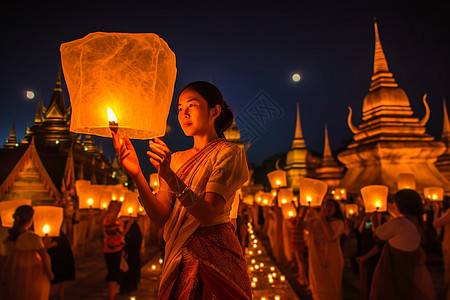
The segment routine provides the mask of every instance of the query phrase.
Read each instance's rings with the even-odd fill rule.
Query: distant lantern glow
[[[30,100],[34,99],[35,98],[35,94],[34,92],[29,90],[30,91],[26,91],[26,97]]]
[[[296,73],[292,75],[292,80],[295,82],[299,82],[301,79],[301,75],[297,73]]]

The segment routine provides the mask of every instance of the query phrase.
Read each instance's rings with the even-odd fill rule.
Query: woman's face
[[[325,205],[325,211],[326,217],[330,218],[335,216],[336,210],[334,203],[330,201],[328,201]]]
[[[214,121],[216,117],[214,115],[214,108],[210,109],[206,100],[197,92],[191,89],[186,89],[180,94],[178,104],[178,120],[186,136],[204,135],[214,129]]]

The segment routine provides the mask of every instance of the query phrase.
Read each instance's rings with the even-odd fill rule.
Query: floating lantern
[[[280,170],[274,170],[276,171],[269,172],[267,175],[268,178],[270,182],[272,188],[275,189],[282,187],[287,186],[286,173],[286,171]]]
[[[416,188],[416,183],[413,174],[406,173],[402,173],[398,175],[397,184],[398,190],[407,189],[415,190]]]
[[[106,189],[106,186],[98,185],[82,185],[77,188],[77,193],[79,201],[79,209],[88,209],[97,208],[97,209],[101,208],[101,196],[104,189]]]
[[[443,201],[444,189],[445,188],[439,187],[425,187],[424,190],[424,196],[428,199],[432,201]]]
[[[258,205],[262,205],[262,201],[264,193],[263,191],[258,191],[255,195],[255,200]]]
[[[139,194],[135,192],[127,191],[126,191],[125,195],[125,199],[122,204],[121,210],[119,214],[119,216],[124,216],[137,217],[140,205],[138,199]]]
[[[244,203],[248,205],[253,205],[254,200],[254,196],[250,194],[249,194],[245,196],[243,200],[243,204]]]
[[[369,185],[361,188],[361,194],[364,202],[365,208],[365,213],[370,213],[378,211],[379,212],[383,212],[387,210],[387,205],[388,187],[384,185]]]
[[[240,188],[236,193],[234,198],[230,212],[230,218],[235,219],[237,218],[239,208],[240,200],[240,199],[242,192]]]
[[[350,218],[358,215],[358,213],[359,213],[357,204],[348,204],[345,206],[346,216],[348,218]]]
[[[34,212],[34,229],[35,233],[42,237],[45,236],[56,237],[60,235],[60,228],[62,224],[63,220],[63,208],[54,206],[33,206]]]
[[[91,134],[106,137],[111,137],[107,111],[108,106],[114,112],[118,120],[118,132],[133,139],[148,139],[165,135],[167,119],[171,103],[176,75],[176,66],[175,55],[164,40],[152,33],[111,33],[97,32],[89,34],[83,38],[62,44],[60,49],[62,66],[70,98],[72,113],[70,127],[70,131],[78,133]]]
[[[155,192],[159,191],[160,187],[160,183],[159,174],[157,173],[151,173],[149,179],[149,183],[151,187]]]
[[[285,219],[289,219],[297,216],[297,212],[295,207],[291,201],[290,203],[284,204],[281,207],[283,215],[283,216]]]
[[[0,201],[0,213],[2,225],[4,227],[8,227],[12,228],[13,226],[14,220],[13,216],[15,211],[18,207],[23,205],[27,205],[31,206],[31,200],[28,199],[24,200],[26,199],[22,200],[16,200]]]
[[[281,207],[283,204],[292,203],[294,196],[292,189],[288,188],[280,188],[279,192],[278,193],[278,205]]]
[[[347,199],[347,190],[344,188],[337,188],[332,192],[333,196],[333,199],[336,200],[343,200]]]
[[[262,201],[261,199],[261,205],[264,206],[272,206],[273,198],[272,193],[266,192],[267,193],[263,193],[261,197]]]
[[[300,204],[304,206],[320,206],[325,195],[326,194],[328,185],[324,182],[316,179],[306,178],[301,177],[299,180],[300,194]]]

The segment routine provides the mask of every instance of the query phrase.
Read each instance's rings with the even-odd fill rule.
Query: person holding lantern
[[[444,265],[444,280],[446,284],[447,288],[447,294],[446,299],[449,300],[450,298],[450,210],[448,209],[449,203],[450,198],[446,196],[444,198],[444,202],[433,201],[431,202],[433,207],[434,213],[434,217],[433,226],[439,228],[444,226],[444,231],[443,238],[441,246],[442,250]],[[440,204],[443,204],[443,212],[441,216],[439,216],[440,208]]]
[[[166,144],[159,138],[149,142],[151,151],[147,152],[161,179],[161,189],[155,198],[142,172],[136,153],[129,139],[112,132],[115,149],[119,155],[119,160],[138,188],[142,204],[153,223],[164,227],[165,255],[161,281],[158,294],[158,299],[177,299],[182,298],[209,299],[215,297],[221,299],[251,299],[250,280],[248,276],[246,262],[229,216],[235,192],[248,180],[248,168],[244,151],[234,144],[223,138],[223,132],[232,125],[233,115],[219,90],[209,82],[198,81],[187,84],[181,91],[178,98],[178,120],[185,134],[194,138],[193,148],[172,154]]]
[[[308,242],[309,250],[309,278],[312,295],[314,300],[325,300],[342,299],[342,281],[344,262],[343,255],[340,244],[340,238],[345,230],[345,226],[343,214],[337,201],[330,199],[323,202],[319,215],[314,209],[309,208],[309,216],[313,215],[311,219],[304,221],[306,230],[309,232]]]
[[[13,226],[9,231],[9,235],[4,241],[7,253],[5,262],[0,277],[0,286],[3,291],[3,296],[7,299],[22,299],[45,300],[49,299],[50,282],[54,277],[51,268],[51,262],[43,243],[40,237],[33,232],[28,230],[33,223],[34,209],[30,206],[25,205],[17,207],[13,216],[14,220]]]
[[[397,192],[394,196],[394,203],[388,206],[388,211],[394,218],[381,225],[375,229],[375,236],[380,241],[384,241],[381,246],[377,245],[364,255],[356,259],[359,263],[363,262],[377,253],[382,249],[378,263],[373,274],[372,282],[370,292],[370,299],[374,300],[397,299],[425,300],[430,299],[435,299],[435,293],[429,272],[425,264],[426,256],[421,246],[422,235],[423,233],[422,224],[423,206],[421,197],[416,191],[408,189],[404,189]]]

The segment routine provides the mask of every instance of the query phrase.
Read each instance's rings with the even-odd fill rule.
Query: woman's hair
[[[414,217],[416,218],[419,226],[422,227],[423,217],[423,210],[424,212],[423,206],[422,199],[419,194],[415,191],[410,189],[404,189],[397,192],[394,196],[394,201],[396,205],[399,212],[409,218]]]
[[[218,88],[214,85],[208,82],[202,81],[195,81],[187,84],[183,87],[179,93],[178,98],[183,91],[188,89],[193,90],[201,95],[207,102],[209,108],[213,108],[217,105],[220,105],[221,109],[220,115],[215,119],[215,128],[216,132],[219,137],[224,137],[223,132],[230,128],[233,123],[233,114],[230,108],[224,99],[223,95]]]
[[[328,199],[325,204],[325,205],[329,203],[330,202],[334,204],[335,208],[335,213],[333,217],[335,218],[342,219],[340,220],[345,221],[342,211],[339,204],[336,200],[332,199]]]
[[[21,232],[18,230],[33,219],[34,211],[32,207],[28,205],[23,205],[18,207],[13,215],[14,221],[13,226],[9,231],[9,235],[7,239],[10,241],[16,241]]]

